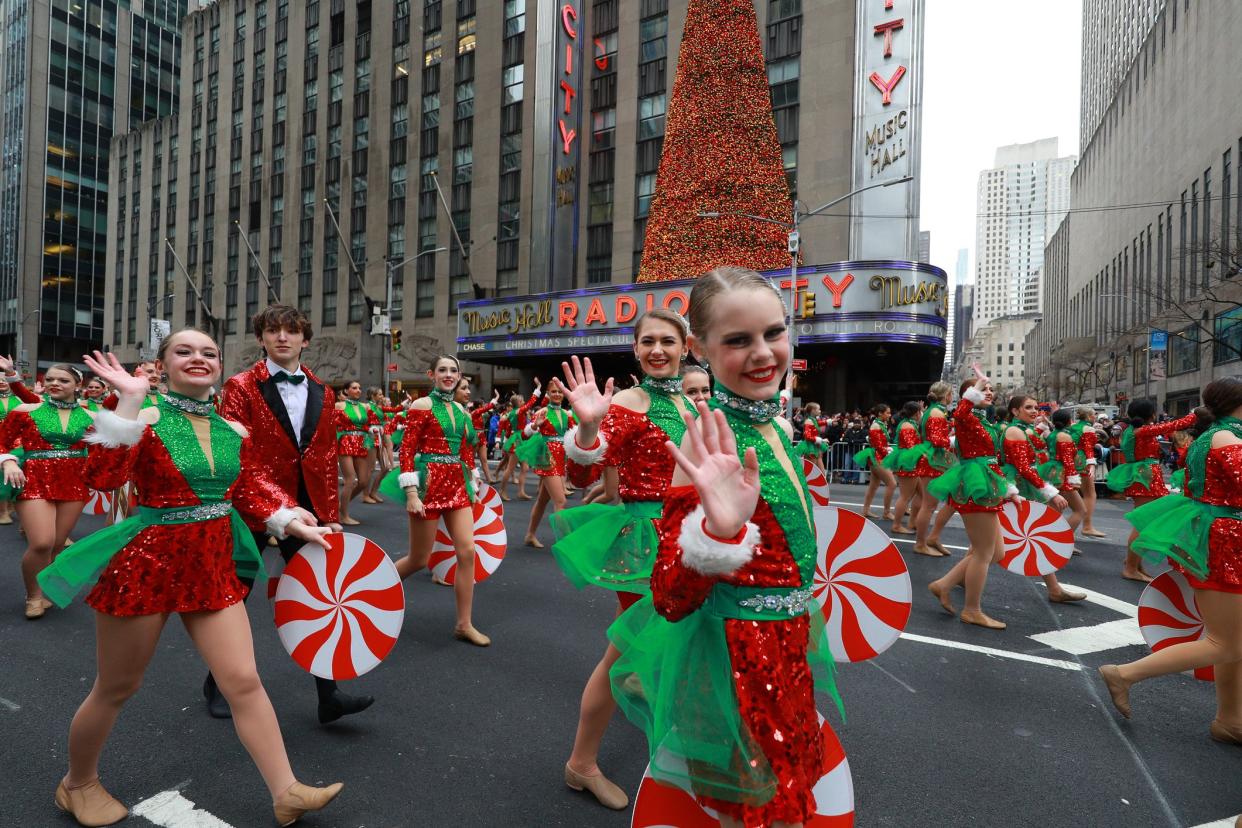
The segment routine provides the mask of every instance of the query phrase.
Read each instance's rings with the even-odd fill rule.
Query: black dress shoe
[[[329,723],[342,717],[363,711],[374,703],[374,698],[370,696],[351,696],[338,691],[327,701],[320,701],[318,708],[318,719],[321,724]]]
[[[203,693],[207,703],[207,708],[210,716],[217,719],[231,719],[232,715],[228,702],[220,692],[212,675],[208,673],[203,685]]]

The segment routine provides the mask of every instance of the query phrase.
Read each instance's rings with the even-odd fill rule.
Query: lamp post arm
[[[800,214],[799,219],[804,219],[817,215],[826,210],[862,192],[875,188],[892,186],[909,182],[913,180],[913,176],[905,176],[905,177],[884,182],[868,185],[849,192],[813,210]],[[796,207],[795,208],[795,214],[797,214]]]
[[[246,247],[259,273],[267,287],[270,300],[278,303],[279,299],[270,280],[264,270],[260,260],[255,251],[249,242],[247,236],[242,230],[238,221],[234,220],[233,224]]]

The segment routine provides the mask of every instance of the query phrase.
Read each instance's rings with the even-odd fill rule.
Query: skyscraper
[[[1058,157],[1058,138],[1049,138],[1025,144],[1017,144],[998,148],[993,168],[980,172],[977,199],[976,284],[973,325],[976,331],[997,317],[1038,312],[1042,305],[1038,288],[1038,274],[1043,264],[1044,247],[1069,208],[1069,181],[1077,160],[1076,156]]]
[[[96,347],[103,340],[105,253],[107,240],[109,143],[113,135],[175,111],[180,45],[179,25],[191,0],[162,0],[158,2],[34,3],[0,0],[0,284],[0,347],[33,369],[60,360],[78,361],[86,347]],[[153,269],[159,251],[149,251]]]
[[[1090,0],[1083,4],[1080,140],[1081,147],[1087,147],[1150,32],[1166,4],[1166,0]]]
[[[961,248],[957,253],[953,280],[949,287],[949,306],[947,318],[945,365],[953,365],[960,355],[963,343],[971,335],[970,320],[973,310],[973,285],[969,279],[969,249]]]

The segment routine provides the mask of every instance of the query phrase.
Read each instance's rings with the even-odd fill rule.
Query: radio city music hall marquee
[[[555,356],[597,352],[626,352],[632,344],[633,325],[644,312],[657,308],[669,308],[685,316],[694,279],[659,283],[603,286],[594,288],[496,300],[461,301],[458,308],[458,353],[473,360],[502,362],[525,355]],[[799,268],[794,293],[793,314],[801,344],[865,342],[918,344],[944,349],[948,298],[946,273],[932,265],[903,261],[854,261]],[[788,303],[791,284],[788,269],[765,272]],[[814,295],[814,312],[803,319],[805,297]]]

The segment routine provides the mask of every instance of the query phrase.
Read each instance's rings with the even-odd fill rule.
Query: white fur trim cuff
[[[1086,460],[1086,465],[1093,466],[1097,465],[1097,459],[1093,457]]]
[[[399,486],[404,490],[416,489],[419,485],[419,478],[417,472],[404,472],[399,474],[398,481]]]
[[[536,398],[540,397],[542,393],[542,388],[537,388],[532,391],[531,397]]]
[[[602,434],[597,436],[596,446],[592,448],[583,448],[577,442],[578,427],[576,426],[567,431],[564,437],[563,444],[567,459],[571,462],[581,466],[591,466],[601,461],[606,452],[608,445]]]
[[[985,397],[984,393],[978,389],[972,386],[966,390],[963,396],[966,400],[970,401],[973,405],[983,401]]]
[[[1045,483],[1040,492],[1046,499],[1050,499],[1056,496],[1060,493],[1057,487],[1050,483]]]
[[[523,437],[528,438],[532,436],[534,432],[533,424],[529,423],[523,427],[523,432],[522,430]]]
[[[93,429],[84,437],[87,443],[107,448],[114,448],[137,445],[147,427],[143,421],[125,419],[110,411],[100,409],[94,420]]]
[[[279,540],[286,539],[286,530],[289,524],[298,517],[298,513],[294,508],[282,507],[266,519],[265,526],[268,533]]]
[[[1078,486],[1082,484],[1082,477],[1076,474],[1067,477],[1066,481],[1068,485],[1074,486]]]
[[[16,462],[20,464],[19,459],[15,455],[8,453],[0,454],[0,466],[2,466],[4,462],[11,461],[9,460]]]
[[[681,524],[680,543],[682,551],[682,562],[688,568],[705,575],[714,576],[725,576],[735,572],[751,560],[760,541],[758,526],[751,522],[745,523],[745,532],[740,542],[735,543],[719,541],[709,536],[703,527],[705,512],[700,505],[688,514]]]
[[[1016,496],[1020,494],[1020,493],[1016,485],[1010,484],[1007,489],[1006,494],[1007,498]]]

